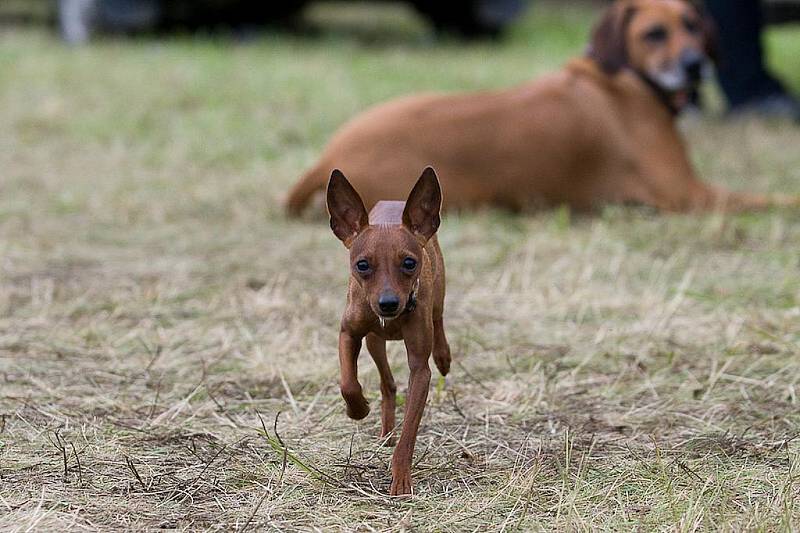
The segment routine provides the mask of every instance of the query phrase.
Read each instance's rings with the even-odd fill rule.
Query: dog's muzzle
[[[689,83],[695,85],[701,82],[704,76],[704,68],[706,61],[706,57],[701,53],[695,50],[690,49],[683,52],[680,58],[679,63]]]
[[[671,68],[654,72],[649,75],[651,81],[666,93],[671,93],[688,90],[695,89],[704,79],[710,75],[710,63],[704,54],[698,51],[689,49],[683,52]]]

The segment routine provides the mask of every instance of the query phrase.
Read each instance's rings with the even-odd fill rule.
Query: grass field
[[[552,69],[582,50],[595,9],[578,3],[540,3],[503,44],[432,43],[422,23],[402,9],[334,6],[314,8],[315,36],[268,35],[244,44],[220,36],[106,41],[81,49],[64,48],[42,28],[0,30],[0,530],[230,529],[405,531],[559,530],[729,530],[784,531],[800,529],[800,212],[778,211],[755,215],[661,216],[642,210],[610,208],[594,217],[576,217],[563,209],[521,216],[492,211],[445,217],[440,235],[450,278],[445,321],[456,361],[450,378],[435,381],[419,436],[414,473],[417,493],[412,500],[388,499],[390,450],[378,447],[378,375],[367,357],[360,372],[374,412],[361,424],[347,419],[337,385],[336,339],[347,279],[345,251],[320,217],[288,222],[279,208],[282,195],[342,122],[370,104],[413,91],[478,89],[513,84]],[[800,194],[800,127],[754,122],[726,123],[712,118],[688,121],[684,130],[703,177],[735,188]],[[800,31],[787,27],[768,36],[775,68],[800,88]],[[407,372],[400,344],[391,349],[402,400]]]

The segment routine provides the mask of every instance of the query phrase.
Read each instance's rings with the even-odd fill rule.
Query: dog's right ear
[[[603,71],[608,74],[614,74],[628,64],[628,54],[626,40],[627,29],[636,9],[625,0],[618,0],[608,8],[603,16],[593,30],[587,55],[598,63]]]
[[[328,182],[326,198],[327,207],[330,217],[330,226],[336,236],[350,249],[354,238],[369,225],[368,214],[361,198],[344,175],[339,169],[334,169]]]

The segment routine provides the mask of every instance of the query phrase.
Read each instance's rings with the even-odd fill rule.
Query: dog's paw
[[[393,474],[390,490],[390,496],[409,497],[412,495],[412,488],[410,472],[407,471],[399,474]]]
[[[445,376],[449,373],[451,364],[451,357],[449,351],[445,354],[441,355],[434,354],[434,362],[441,375]]]
[[[370,412],[370,408],[368,402],[363,398],[352,403],[347,403],[346,412],[348,417],[355,420],[361,420],[365,418]]]

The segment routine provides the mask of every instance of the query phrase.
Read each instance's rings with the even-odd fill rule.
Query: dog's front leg
[[[347,414],[350,418],[358,420],[365,418],[369,412],[369,405],[363,394],[357,375],[357,359],[361,350],[362,338],[354,336],[347,331],[341,330],[339,338],[340,384],[340,389],[347,406]]]
[[[408,335],[404,335],[410,371],[405,413],[401,434],[392,459],[392,481],[390,489],[390,495],[406,495],[412,492],[411,476],[410,472],[418,429],[426,403],[431,377],[429,362],[433,341],[433,328],[430,320],[424,327],[416,328]]]

